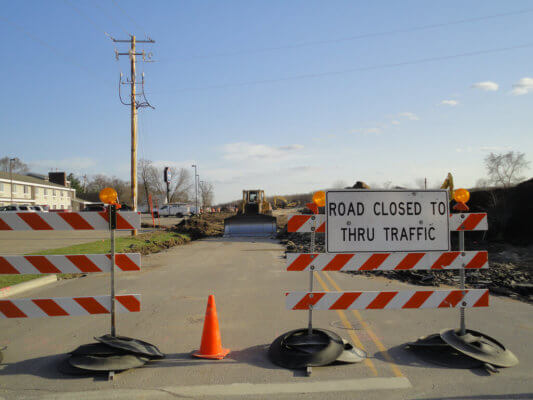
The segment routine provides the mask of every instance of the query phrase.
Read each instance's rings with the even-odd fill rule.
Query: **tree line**
[[[100,174],[89,176],[85,175],[81,176],[69,173],[67,179],[76,191],[77,197],[88,201],[99,201],[99,192],[106,187],[112,187],[117,191],[120,203],[131,204],[131,189],[130,182],[117,177]],[[157,198],[159,206],[167,200],[167,189],[163,174],[164,168],[156,165],[150,160],[141,158],[138,162],[138,205],[147,205],[149,196]],[[186,202],[191,203],[195,201],[194,178],[190,170],[183,168],[170,167],[171,176],[170,191],[170,202]],[[0,171],[9,172],[11,167],[12,172],[22,174],[29,172],[29,166],[18,158],[1,157],[0,162]],[[198,188],[199,205],[212,206],[214,201],[214,185],[207,181],[201,181]]]

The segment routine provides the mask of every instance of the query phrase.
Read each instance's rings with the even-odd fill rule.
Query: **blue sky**
[[[378,186],[388,181],[398,185],[413,185],[416,179],[426,177],[431,185],[441,182],[452,171],[458,186],[469,187],[485,175],[483,159],[489,152],[522,151],[532,161],[533,79],[533,4],[529,1],[452,1],[442,2],[412,1],[189,1],[61,0],[35,1],[1,2],[0,33],[4,38],[1,64],[3,94],[0,98],[2,155],[17,156],[31,164],[33,170],[44,172],[52,168],[84,175],[103,173],[129,179],[129,108],[120,104],[117,92],[118,74],[130,72],[126,57],[116,62],[113,49],[126,50],[126,45],[114,45],[104,32],[121,39],[134,32],[140,40],[147,34],[157,43],[140,47],[153,52],[155,63],[139,63],[138,72],[145,72],[147,97],[156,108],[139,110],[139,157],[151,159],[161,165],[185,166],[198,163],[202,180],[214,182],[216,202],[238,199],[243,188],[264,188],[269,195],[305,192],[327,187],[340,180],[350,184],[359,179]],[[528,47],[497,51],[524,45]]]

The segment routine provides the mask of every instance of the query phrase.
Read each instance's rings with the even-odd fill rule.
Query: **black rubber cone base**
[[[154,345],[140,340],[122,336],[117,336],[106,335],[99,337],[95,337],[96,341],[103,343],[108,346],[122,350],[126,352],[152,359],[162,359],[166,356]]]
[[[442,346],[436,346],[432,347],[428,346],[408,346],[409,350],[410,350],[421,359],[424,361],[432,364],[449,368],[462,369],[468,369],[479,368],[483,366],[483,363],[459,352],[452,347],[447,345]]]
[[[342,338],[344,347],[343,351],[335,361],[341,363],[358,363],[364,361],[367,357],[367,353],[363,350],[353,346],[353,345],[346,340]]]
[[[75,356],[83,356],[87,355],[98,356],[105,356],[118,355],[131,354],[124,350],[106,345],[107,344],[96,342],[98,343],[93,343],[82,345],[77,348],[68,354]]]
[[[65,356],[57,365],[58,371],[65,375],[76,376],[87,376],[104,375],[108,373],[105,371],[93,371],[77,368],[71,365],[69,361],[70,356]]]
[[[100,356],[91,356],[87,355],[83,356],[71,356],[68,360],[69,364],[74,367],[80,369],[91,371],[109,372],[110,371],[122,371],[134,368],[138,368],[143,366],[147,362],[147,358],[139,357],[135,355],[124,355]]]
[[[411,348],[426,348],[431,347],[429,348],[450,347],[441,337],[439,333],[421,337],[414,342],[409,342],[405,345]]]
[[[465,335],[459,335],[459,330],[445,330],[440,333],[441,339],[459,352],[482,362],[498,367],[511,367],[517,365],[519,361],[515,355],[502,344],[489,336],[477,331],[467,329]]]
[[[322,366],[334,363],[344,350],[344,344],[341,338],[334,332],[322,329],[313,329],[311,335],[308,334],[308,329],[304,328],[291,331],[284,334],[275,339],[268,350],[269,359],[275,364],[288,369],[296,369],[305,368],[311,366]]]

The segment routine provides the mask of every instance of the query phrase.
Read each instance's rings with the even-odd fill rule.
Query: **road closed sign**
[[[406,190],[381,191],[365,190],[334,190],[326,192],[326,251],[332,253],[419,251],[450,251],[449,208],[448,192],[444,190],[422,190],[418,191]]]

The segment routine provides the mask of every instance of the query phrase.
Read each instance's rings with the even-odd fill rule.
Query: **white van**
[[[170,204],[166,204],[159,208],[159,210],[154,210],[154,216],[158,217],[174,216],[180,218],[191,215],[190,207],[185,204],[179,203],[172,203]]]

